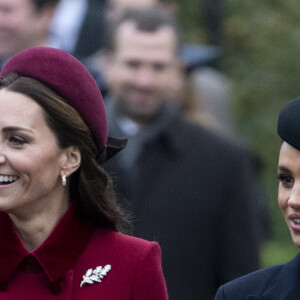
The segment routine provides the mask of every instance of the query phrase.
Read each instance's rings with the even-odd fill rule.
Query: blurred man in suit
[[[180,94],[183,83],[183,70],[178,55],[179,43],[178,25],[171,15],[161,10],[147,10],[128,11],[113,24],[110,35],[111,39],[107,70],[110,96],[106,99],[110,134],[120,138],[129,138],[127,149],[116,158],[104,166],[115,180],[119,199],[133,214],[133,234],[139,237],[158,241],[162,249],[164,271],[171,300],[213,299],[217,287],[221,284],[258,268],[258,231],[256,219],[257,203],[252,164],[248,151],[220,136],[184,119],[179,103]]]
[[[46,45],[51,21],[57,4],[58,4],[59,0],[0,0],[0,69],[5,61],[10,57],[16,53],[27,48]]]

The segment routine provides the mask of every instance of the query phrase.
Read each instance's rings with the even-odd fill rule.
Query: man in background
[[[120,202],[133,214],[133,235],[147,239],[159,241],[162,251],[162,261],[170,299],[174,300],[205,299],[213,299],[217,287],[221,284],[258,268],[258,231],[256,219],[257,203],[252,164],[248,151],[230,142],[225,138],[184,119],[179,102],[183,81],[183,71],[178,56],[179,44],[178,25],[171,15],[161,10],[147,10],[128,11],[113,24],[110,34],[111,40],[107,69],[110,97],[106,98],[109,126],[109,134],[121,138],[128,138],[128,146],[119,156],[104,166],[114,178]]]
[[[48,37],[50,24],[57,4],[58,4],[59,0],[0,0],[0,69],[8,58],[22,50],[33,47],[46,45]]]

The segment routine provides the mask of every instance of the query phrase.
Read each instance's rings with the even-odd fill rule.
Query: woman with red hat
[[[161,265],[161,253],[157,243],[128,236],[119,232],[121,212],[113,196],[110,179],[100,165],[110,158],[125,146],[125,141],[108,138],[106,114],[101,94],[93,78],[82,64],[72,56],[60,50],[46,47],[26,49],[12,57],[6,64],[0,74],[0,274],[0,299],[100,299],[105,300],[140,299],[163,300],[168,298]]]

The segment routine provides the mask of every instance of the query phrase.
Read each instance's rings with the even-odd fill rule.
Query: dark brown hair
[[[61,1],[59,0],[31,0],[36,9],[39,11],[43,9],[48,6],[55,6]]]
[[[124,12],[120,17],[113,21],[109,23],[107,27],[105,48],[109,51],[114,51],[116,44],[116,34],[119,28],[123,23],[132,21],[135,25],[138,30],[145,32],[153,33],[165,26],[173,28],[177,41],[177,47],[179,50],[180,44],[180,30],[179,25],[174,15],[168,11],[163,9],[153,8],[141,9],[129,9]]]
[[[51,89],[42,83],[34,79],[17,75],[16,73],[10,73],[5,75],[0,82],[0,89],[4,88],[10,91],[20,93],[29,97],[39,104],[43,108],[46,122],[53,131],[61,148],[65,148],[72,145],[79,148],[81,155],[81,166],[71,177],[70,197],[73,202],[74,208],[83,221],[90,223],[97,227],[119,230],[119,223],[121,211],[116,202],[112,187],[112,183],[110,177],[100,165],[96,162],[97,149],[89,129],[76,110],[72,107],[61,97]]]

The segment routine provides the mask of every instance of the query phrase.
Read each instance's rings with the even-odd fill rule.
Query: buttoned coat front
[[[296,257],[286,264],[278,265],[266,268],[244,276],[222,286],[218,291],[214,300],[282,300],[300,300],[300,253]]]
[[[51,234],[41,246],[31,252],[26,250],[13,227],[11,220],[6,213],[0,213],[0,299],[11,300],[21,299],[40,300],[54,299],[73,300],[93,299],[110,300],[151,300],[163,300],[168,299],[160,261],[160,249],[157,243],[131,237],[109,230],[96,229],[82,222],[71,208],[55,228]],[[87,278],[83,282],[83,277],[89,269],[93,270],[97,267],[104,267],[110,265],[110,269],[103,277],[96,280],[91,274],[87,274]]]

